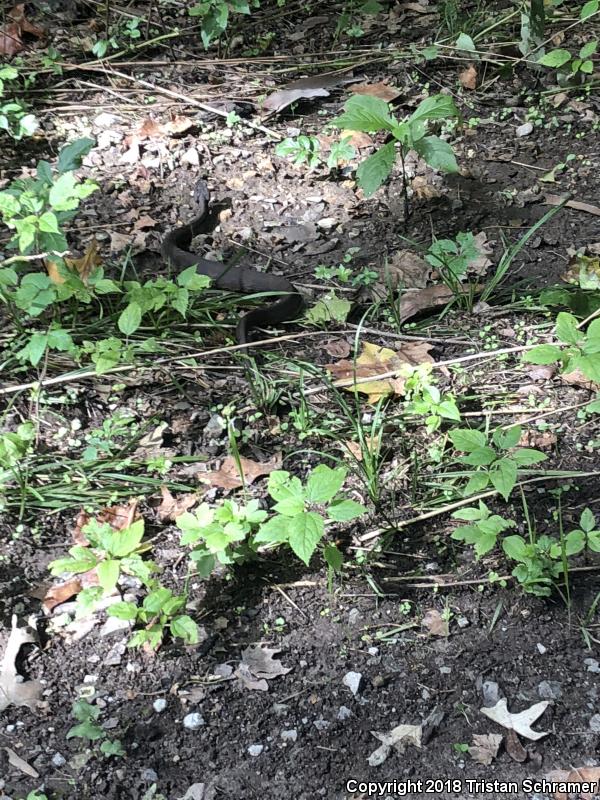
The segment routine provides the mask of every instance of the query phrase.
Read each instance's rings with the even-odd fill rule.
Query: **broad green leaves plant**
[[[350,143],[350,136],[345,136],[341,140],[332,143],[326,159],[321,155],[321,144],[318,138],[314,136],[300,135],[295,138],[286,138],[276,146],[275,151],[278,156],[287,158],[297,165],[305,163],[313,170],[324,162],[330,170],[337,168],[340,162],[348,161],[355,157],[356,153],[355,148]]]
[[[451,430],[448,435],[455,448],[467,454],[458,458],[459,463],[475,468],[464,490],[464,496],[482,491],[491,484],[507,501],[516,483],[519,469],[531,466],[546,459],[546,454],[534,449],[517,447],[521,434],[521,426],[514,426],[506,430],[498,429],[493,433],[491,441],[480,431],[472,429],[459,429]]]
[[[592,75],[594,68],[593,55],[595,54],[598,46],[598,41],[594,40],[588,42],[581,47],[576,57],[567,49],[559,48],[550,51],[541,57],[538,61],[539,64],[556,69],[560,73],[567,73],[571,75],[575,75],[579,73],[586,75]]]
[[[456,119],[460,115],[451,97],[439,94],[424,99],[410,117],[400,121],[391,113],[388,104],[379,98],[366,95],[355,95],[346,102],[343,114],[333,120],[332,124],[338,128],[373,133],[386,132],[394,138],[361,163],[357,171],[357,179],[366,196],[370,196],[380,187],[390,174],[396,160],[396,145],[403,160],[408,151],[413,149],[431,166],[446,172],[456,172],[458,168],[451,145],[435,135],[427,135],[430,123],[435,121]]]
[[[15,140],[19,140],[26,136],[32,136],[39,127],[38,121],[34,114],[29,113],[25,105],[19,99],[7,97],[8,91],[7,84],[11,84],[10,89],[13,83],[19,80],[19,72],[15,67],[7,65],[0,65],[0,132],[3,131]]]
[[[206,49],[224,33],[228,26],[231,13],[247,15],[251,13],[248,0],[205,0],[195,3],[188,11],[191,17],[199,17],[201,21],[201,37]],[[254,0],[252,6],[259,7],[259,0]]]
[[[106,757],[117,755],[124,757],[125,753],[119,740],[108,740],[106,730],[99,725],[97,721],[100,717],[101,711],[100,707],[89,703],[84,699],[79,699],[73,704],[71,713],[78,720],[78,724],[70,728],[67,734],[67,739],[74,738],[80,738],[90,742],[95,741],[101,741],[100,750]]]
[[[407,413],[424,416],[427,432],[432,433],[439,429],[443,418],[454,421],[460,421],[461,416],[454,397],[449,393],[442,394],[437,386],[431,372],[431,366],[427,364],[420,364],[410,370],[410,374],[405,379],[404,391],[406,400],[404,406]]]
[[[182,639],[186,644],[194,644],[198,642],[198,626],[190,616],[180,613],[184,609],[187,602],[187,594],[176,595],[168,588],[161,585],[156,581],[150,581],[146,584],[150,590],[143,600],[141,606],[129,601],[123,601],[117,602],[108,607],[107,614],[130,622],[135,625],[141,626],[128,642],[128,647],[136,647],[147,645],[154,649],[158,648],[165,634],[166,629],[170,629],[171,636]]]
[[[20,423],[15,432],[0,433],[0,511],[4,506],[3,496],[5,488],[15,482],[22,488],[22,503],[24,499],[24,491],[27,481],[27,456],[32,452],[35,439],[35,428],[32,422]]]
[[[201,576],[208,577],[218,562],[227,565],[241,562],[254,555],[260,546],[276,546],[287,545],[307,565],[324,538],[327,524],[352,520],[364,513],[364,507],[340,493],[347,471],[341,467],[334,469],[320,464],[310,474],[305,484],[285,471],[275,471],[269,476],[268,493],[275,502],[271,514],[259,508],[258,501],[252,500],[244,507],[228,499],[215,509],[204,503],[194,513],[186,512],[177,518],[176,523],[182,532],[181,543],[194,545],[191,555]],[[332,543],[323,547],[324,558],[331,569],[338,570],[342,562],[342,555]]]
[[[540,345],[523,354],[522,360],[534,364],[545,364],[560,363],[562,372],[567,374],[579,369],[585,377],[595,382],[600,382],[600,319],[594,319],[589,325],[585,333],[578,328],[578,319],[568,312],[560,312],[557,316],[555,335],[560,344],[556,345],[550,344]]]
[[[451,538],[473,546],[478,559],[496,547],[498,535],[507,529],[515,526],[515,521],[507,520],[500,516],[491,512],[487,505],[480,500],[477,507],[466,508],[456,511],[452,516],[452,518],[470,522],[471,524],[458,527],[451,533]]]
[[[512,574],[519,582],[527,593],[539,596],[549,596],[552,591],[552,587],[563,570],[563,564],[557,560],[556,548],[557,542],[554,538],[545,535],[541,536],[534,542],[528,542],[522,537],[518,535],[512,535],[504,538],[502,545],[504,551],[508,557],[520,563],[513,569]]]

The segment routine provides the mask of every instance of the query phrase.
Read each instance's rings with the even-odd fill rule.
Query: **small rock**
[[[217,665],[212,672],[217,676],[225,678],[229,678],[233,673],[233,667],[226,663]]]
[[[247,749],[248,753],[253,757],[257,757],[263,752],[264,746],[259,744],[253,744],[255,745],[250,745]]]
[[[112,616],[107,618],[105,622],[100,629],[100,636],[105,637],[124,630],[128,630],[132,625],[129,621],[117,618]]]
[[[103,663],[108,666],[116,666],[121,664],[122,658],[126,650],[126,646],[125,642],[118,642],[113,646],[107,654],[105,658]]]
[[[95,117],[93,121],[94,125],[99,128],[109,128],[114,126],[118,121],[118,117],[112,114],[104,112]]]
[[[522,125],[518,126],[514,134],[519,138],[521,138],[530,135],[532,132],[534,127],[531,122],[527,122]]]
[[[493,681],[485,681],[482,686],[482,691],[484,706],[489,707],[495,706],[500,698],[499,691],[499,685]]]
[[[167,701],[163,698],[157,698],[153,704],[153,708],[156,713],[162,713],[166,709],[167,705]]]
[[[553,700],[558,700],[562,695],[562,691],[561,684],[556,681],[542,681],[538,686],[538,694],[542,699]]]
[[[196,712],[192,712],[184,717],[183,722],[184,727],[189,730],[195,730],[205,724],[205,722],[201,714]]]
[[[66,764],[66,760],[61,753],[57,752],[53,755],[51,761],[52,765],[58,768],[62,767]]]
[[[590,718],[589,723],[589,728],[595,733],[600,733],[600,714],[595,714]]]
[[[141,773],[141,779],[147,783],[154,783],[158,781],[158,775],[153,769],[149,768],[144,768]]]
[[[584,664],[586,665],[587,671],[595,674],[600,673],[600,665],[597,659],[591,658],[584,659]]]
[[[335,227],[338,223],[338,219],[334,217],[327,217],[321,219],[317,221],[317,227],[323,230],[328,231]]]
[[[287,741],[296,742],[298,734],[296,729],[289,729],[287,730],[281,730],[281,736],[282,740]]]
[[[368,648],[368,652],[370,656],[377,656],[379,653],[379,648],[374,646]]]
[[[219,414],[212,414],[203,432],[206,438],[212,439],[219,437],[225,429],[226,425],[225,420]]]
[[[470,624],[468,619],[467,618],[463,616],[459,616],[456,620],[459,627],[462,628],[466,628]]]
[[[360,619],[361,615],[359,609],[353,607],[349,612],[348,617],[348,621],[350,625],[355,625]]]
[[[330,722],[322,718],[316,720],[315,719],[313,723],[317,730],[322,731],[326,730],[330,725]]]
[[[337,715],[337,719],[341,721],[348,719],[352,716],[352,711],[346,706],[342,705],[339,709]]]
[[[547,652],[547,648],[542,644],[541,643],[537,643],[536,647],[537,647],[538,652],[542,655],[546,653]]]
[[[342,683],[348,687],[353,695],[356,695],[359,689],[362,677],[362,673],[351,671],[344,676]]]
[[[442,674],[450,674],[452,671],[451,667],[443,666],[439,668],[439,672]]]

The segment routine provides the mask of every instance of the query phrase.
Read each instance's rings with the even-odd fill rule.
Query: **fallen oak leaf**
[[[532,729],[531,726],[545,711],[549,704],[549,701],[542,701],[519,713],[512,713],[508,711],[506,698],[502,698],[492,707],[484,707],[480,709],[481,713],[493,721],[506,728],[514,731],[525,738],[536,741],[548,735],[549,732],[539,732]]]
[[[179,516],[197,503],[199,498],[195,493],[189,493],[180,495],[176,498],[167,487],[163,486],[161,488],[162,501],[157,510],[157,515],[160,521],[173,521]]]
[[[298,100],[329,96],[329,89],[340,85],[357,81],[359,78],[348,76],[347,72],[337,72],[305,77],[293,82],[269,95],[262,104],[262,109],[272,114],[279,112]]]
[[[593,800],[597,795],[597,789],[600,785],[600,767],[581,767],[570,770],[554,770],[544,776],[548,781],[558,784],[570,784],[574,785],[569,794],[559,790],[554,792],[555,800],[568,800],[575,790],[575,784],[587,784],[588,787],[596,787],[596,791],[583,791],[583,785],[578,795],[583,800]]]
[[[0,668],[0,713],[10,705],[23,706],[35,710],[41,697],[42,687],[41,683],[36,680],[23,681],[17,672],[16,661],[22,645],[35,642],[35,637],[28,627],[17,628],[17,616],[13,615],[11,629]]]
[[[364,83],[353,86],[351,90],[353,94],[367,95],[379,98],[387,102],[392,102],[400,96],[401,92],[400,90],[382,81],[383,82],[371,83]]]
[[[412,745],[421,749],[422,735],[423,729],[422,725],[414,725],[400,724],[387,733],[375,731],[371,731],[372,735],[382,742],[381,746],[371,753],[367,760],[370,766],[379,766],[386,760],[393,748],[399,753],[403,753],[407,745]]]
[[[197,477],[200,482],[209,484],[214,487],[230,490],[254,483],[257,478],[268,474],[281,468],[281,454],[276,454],[268,462],[256,462],[244,457],[239,458],[243,476],[243,482],[238,469],[237,461],[231,456],[226,457],[222,463],[220,469],[209,472],[197,473]]]
[[[0,55],[4,55],[10,57],[24,49],[25,45],[22,39],[22,34],[27,33],[35,37],[40,38],[44,36],[44,30],[30,22],[25,15],[25,4],[17,4],[6,14],[8,22],[0,28]]]

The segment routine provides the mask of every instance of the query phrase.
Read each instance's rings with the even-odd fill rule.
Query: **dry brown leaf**
[[[518,763],[524,763],[528,757],[528,752],[523,746],[514,730],[508,730],[506,736],[505,747],[506,751],[511,758]]]
[[[400,299],[399,314],[401,321],[404,322],[422,311],[439,305],[443,305],[449,302],[455,295],[454,291],[442,284],[439,284],[421,289],[417,291],[409,291],[404,293]],[[461,287],[461,291],[466,294],[470,291],[469,287]]]
[[[182,494],[177,497],[173,496],[167,487],[163,486],[161,488],[162,501],[157,510],[157,516],[162,521],[173,521],[183,513],[195,505],[198,501],[198,496],[193,493]]]
[[[8,747],[3,747],[8,757],[8,761],[11,765],[30,777],[35,778],[39,778],[39,773],[13,750]]]
[[[488,766],[492,763],[493,759],[497,756],[499,748],[503,738],[501,734],[487,734],[483,735],[473,734],[473,743],[469,748],[469,753],[473,760],[480,764]]]
[[[517,446],[538,449],[549,449],[556,445],[557,441],[557,437],[556,434],[550,431],[540,431],[532,429],[523,431]]]
[[[140,517],[138,510],[138,500],[132,500],[128,505],[117,505],[105,508],[94,515],[96,520],[101,523],[108,523],[115,530],[122,530],[128,527]],[[84,546],[88,546],[89,542],[81,529],[90,521],[91,517],[87,512],[82,511],[78,514],[72,535],[74,542]]]
[[[351,381],[350,385],[344,386],[348,391],[354,391],[355,386],[358,391],[367,394],[369,403],[376,403],[380,398],[393,393],[400,395],[404,392],[405,378],[400,374],[379,379],[375,377],[382,374],[401,371],[405,368],[423,363],[433,363],[433,359],[428,354],[432,348],[430,344],[422,342],[407,343],[398,352],[368,342],[364,342],[362,352],[356,360],[342,360],[336,364],[326,366],[328,370],[336,379],[335,386]],[[358,383],[356,379],[365,379],[371,376],[375,379]]]
[[[376,83],[364,83],[353,86],[351,90],[354,94],[368,95],[379,98],[387,102],[391,102],[397,98],[401,93],[400,90],[384,82],[378,82]]]
[[[568,373],[560,373],[559,377],[561,381],[567,384],[581,387],[589,390],[590,391],[600,391],[600,384],[594,382],[585,376],[580,369],[576,369]]]
[[[572,200],[568,200],[565,204],[566,207],[585,212],[595,216],[600,216],[600,207],[584,202]],[[554,206],[562,204],[564,199],[558,195],[546,194],[543,201],[545,204]]]
[[[422,257],[410,250],[403,249],[395,252],[379,270],[381,276],[372,289],[373,294],[382,299],[386,298],[389,294],[390,290],[424,288],[431,276],[432,268]]]
[[[475,90],[477,86],[477,82],[478,72],[475,65],[471,64],[459,73],[459,83],[465,88],[471,90]]]
[[[435,609],[429,609],[424,615],[421,622],[422,626],[426,628],[433,636],[449,637],[449,623],[448,619],[445,619],[439,611]]]
[[[268,691],[267,681],[286,674],[291,671],[292,667],[285,667],[279,659],[273,657],[281,651],[277,648],[273,649],[259,645],[251,645],[242,652],[242,660],[234,674],[239,678],[246,688],[253,690]]]
[[[240,477],[235,459],[229,455],[223,462],[219,470],[209,472],[197,473],[198,480],[211,486],[229,490],[241,487],[243,483]],[[281,454],[276,454],[272,459],[266,462],[256,462],[240,456],[241,465],[246,485],[250,485],[259,477],[270,473],[281,468]]]
[[[597,795],[597,787],[600,786],[600,767],[582,767],[569,770],[555,770],[545,775],[546,780],[557,783],[588,784],[590,788],[595,785],[596,791],[591,792],[585,791],[579,792],[577,796],[583,800],[593,800]],[[557,790],[554,794],[555,800],[568,800],[574,795],[564,793]]]
[[[6,16],[8,21],[0,29],[0,55],[11,57],[23,49],[25,46],[22,39],[22,34],[27,33],[35,37],[40,38],[44,36],[44,30],[30,22],[25,15],[25,4],[17,4]]]
[[[351,353],[351,346],[347,340],[343,339],[337,339],[335,340],[331,340],[323,344],[323,349],[331,356],[335,358],[345,358]]]
[[[49,614],[56,606],[60,605],[79,593],[83,588],[83,583],[80,574],[59,584],[50,587],[47,591],[43,600],[42,606],[44,613]]]

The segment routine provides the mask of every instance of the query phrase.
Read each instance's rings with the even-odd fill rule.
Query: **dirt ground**
[[[87,800],[307,798],[552,798],[549,787],[535,786],[553,771],[600,767],[600,674],[597,560],[581,561],[571,577],[570,600],[529,596],[509,578],[505,585],[487,583],[488,572],[510,575],[506,559],[496,551],[476,563],[471,552],[449,538],[454,526],[447,516],[425,520],[378,540],[373,534],[395,510],[395,520],[414,518],[435,489],[435,470],[413,474],[412,450],[427,447],[427,433],[391,425],[386,431],[390,453],[381,504],[338,533],[346,552],[378,545],[368,559],[351,563],[329,591],[326,569],[274,555],[206,582],[191,579],[191,612],[202,628],[201,642],[190,648],[168,641],[154,654],[127,649],[128,630],[107,623],[104,613],[60,628],[56,618],[74,609],[68,601],[47,617],[40,604],[51,581],[46,565],[68,549],[80,504],[52,512],[33,504],[21,523],[10,509],[0,523],[0,653],[8,637],[12,618],[37,620],[37,641],[20,649],[19,674],[43,681],[43,703],[38,711],[10,706],[0,714],[0,800],[19,800],[38,787],[52,798]],[[313,268],[340,263],[349,247],[360,247],[352,265],[380,267],[409,241],[424,243],[462,231],[485,232],[493,262],[502,254],[504,236],[512,243],[551,208],[547,196],[570,193],[575,200],[596,206],[600,163],[600,105],[596,92],[572,91],[554,105],[551,79],[520,68],[481,91],[469,92],[460,86],[456,62],[441,60],[415,63],[366,55],[353,72],[365,83],[387,82],[400,88],[397,113],[409,113],[422,97],[424,83],[453,92],[467,119],[478,119],[453,141],[462,174],[443,178],[413,162],[411,178],[422,177],[405,221],[399,169],[373,199],[361,199],[348,175],[297,167],[276,155],[268,135],[242,126],[227,128],[215,115],[157,93],[150,115],[163,124],[175,113],[194,120],[182,133],[140,136],[150,90],[118,80],[106,89],[103,76],[76,70],[46,81],[38,111],[47,135],[23,161],[23,147],[4,154],[1,178],[15,177],[21,164],[53,156],[64,139],[91,133],[100,142],[83,164],[102,187],[85,205],[69,233],[76,251],[83,252],[94,231],[117,274],[128,247],[138,276],[163,270],[158,251],[163,232],[191,214],[189,191],[199,173],[207,177],[214,197],[230,206],[210,247],[228,256],[244,243],[243,264],[269,252],[278,269],[316,300],[322,293]],[[566,273],[571,251],[600,242],[597,214],[565,207],[520,252],[502,289],[502,304],[470,314],[454,308],[442,319],[419,320],[404,331],[431,337],[435,360],[522,343],[521,332],[552,318],[531,299]],[[200,373],[182,366],[174,376],[159,368],[123,378],[117,405],[135,412],[140,423],[157,416],[169,426],[163,447],[179,455],[206,456],[211,464],[227,454],[227,435],[213,426],[216,412],[233,397],[253,403],[240,365],[218,354]],[[199,40],[188,37],[173,50],[149,48],[138,77],[212,104],[224,103],[248,120],[249,101],[287,81],[259,57],[208,59]],[[504,407],[534,398],[530,411],[568,408],[594,396],[589,389],[565,384],[554,375],[536,376],[516,360],[466,364],[464,380],[447,378],[464,401],[460,408],[478,415],[485,401]],[[45,452],[69,452],[51,433],[79,418],[84,434],[115,409],[114,376],[72,383],[70,404],[61,385],[50,389],[41,410],[25,392],[13,401],[22,414],[41,414]],[[552,435],[544,468],[594,473],[600,425],[572,408],[548,419]],[[282,450],[291,472],[303,473],[333,446],[317,433],[303,439],[278,427],[288,407],[282,402],[277,420],[266,416],[254,421],[242,455],[261,461]],[[539,534],[556,529],[556,488],[561,488],[569,524],[588,506],[598,513],[597,477],[552,478],[524,489]],[[318,60],[331,48],[337,13],[298,4],[282,17],[282,35],[260,55],[301,52]],[[283,136],[322,132],[323,121],[340,112],[348,90],[339,86],[327,96],[306,100],[263,123]],[[326,348],[333,340],[351,342],[370,298],[358,297],[349,326],[334,325],[323,335],[279,343],[277,369],[294,359],[319,366],[335,360]],[[187,573],[175,526],[157,518],[158,490],[140,501],[153,538],[154,555],[170,585],[181,587]],[[406,9],[397,24],[373,21],[358,42],[342,38],[343,50],[431,41],[428,20]],[[75,723],[70,706],[84,694],[101,710],[99,721],[111,738],[120,740],[126,755],[110,758],[66,734]],[[480,712],[504,697],[512,713],[549,701],[533,728],[546,734],[537,740],[518,739]],[[388,733],[400,725],[417,726],[421,739],[369,761]],[[467,752],[474,735],[502,734],[499,753],[486,766]],[[254,683],[240,676],[239,666],[258,645],[266,649],[266,679]],[[275,23],[262,11],[242,33],[243,47],[269,32]],[[90,21],[57,15],[54,29],[58,38],[84,30]],[[377,318],[377,344],[395,347],[394,330]],[[507,506],[521,534],[526,530],[520,498]],[[168,477],[179,486],[196,485],[181,466]],[[311,402],[323,421],[330,406],[318,393]],[[555,184],[538,181],[558,164],[566,164]],[[350,478],[352,497],[369,504],[362,484]],[[35,379],[24,373],[3,377],[6,384]],[[426,622],[442,615],[449,625],[443,632]],[[138,494],[125,484],[115,501]],[[379,794],[360,783],[383,783]]]

